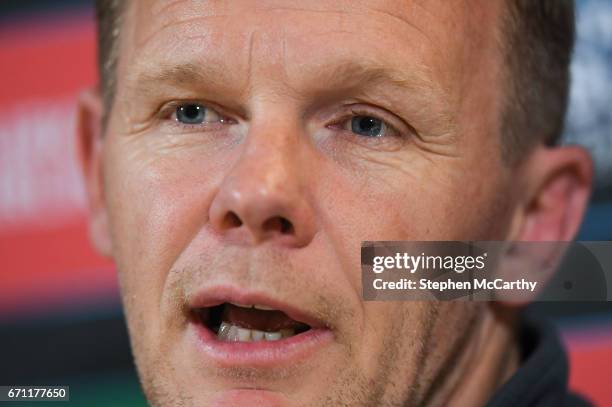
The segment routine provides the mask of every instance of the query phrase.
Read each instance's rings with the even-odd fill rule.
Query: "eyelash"
[[[328,127],[337,128],[341,131],[353,134],[354,136],[365,139],[369,142],[381,142],[381,139],[392,137],[404,137],[405,132],[398,129],[398,126],[391,122],[396,120],[393,120],[387,118],[380,114],[373,112],[369,109],[358,106],[348,106],[349,114],[344,114],[338,119],[333,121]],[[354,118],[363,116],[366,117],[371,117],[381,121],[389,129],[391,134],[381,137],[368,137],[356,135],[356,134],[349,130],[344,129],[344,125]]]
[[[172,126],[178,127],[187,130],[200,130],[204,128],[208,128],[235,123],[235,121],[231,119],[226,115],[222,113],[222,110],[209,103],[205,103],[197,101],[187,101],[176,101],[170,102],[163,106],[159,111],[158,118],[164,121],[170,122]],[[188,105],[195,104],[203,106],[204,108],[214,110],[221,118],[220,122],[197,124],[189,124],[178,121],[176,117],[176,112],[179,107]]]
[[[338,119],[332,119],[331,123],[326,125],[325,127],[346,133],[370,143],[379,143],[388,138],[402,138],[406,136],[406,133],[412,130],[402,131],[398,127],[409,127],[399,119],[393,120],[385,117],[381,114],[373,112],[369,109],[359,106],[350,105],[345,107],[348,112],[340,115]],[[206,129],[215,130],[222,125],[234,124],[238,123],[223,113],[221,109],[209,103],[187,100],[189,101],[175,101],[168,103],[161,108],[158,115],[160,119],[170,122],[172,126],[191,131]],[[190,124],[179,122],[176,117],[176,111],[178,107],[190,104],[197,104],[209,109],[213,110],[221,117],[221,121],[212,123],[194,124]],[[388,129],[390,134],[380,137],[367,137],[358,135],[351,131],[344,128],[347,123],[354,118],[361,116],[365,116],[374,118],[383,122]],[[400,126],[392,123],[394,121],[401,121]]]

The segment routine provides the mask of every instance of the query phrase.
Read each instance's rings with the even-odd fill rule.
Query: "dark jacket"
[[[578,407],[591,406],[592,404],[568,391],[568,363],[566,354],[555,328],[548,322],[526,316],[519,332],[523,357],[521,365],[517,371],[498,391],[488,403],[486,407],[536,407]]]

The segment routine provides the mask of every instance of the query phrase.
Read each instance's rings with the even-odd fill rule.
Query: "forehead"
[[[147,65],[201,61],[202,65],[222,67],[227,79],[239,83],[260,73],[270,76],[275,69],[288,82],[293,83],[311,73],[316,76],[321,67],[350,59],[357,59],[385,64],[409,71],[420,72],[422,77],[447,87],[457,80],[458,66],[475,61],[474,54],[483,51],[482,42],[495,35],[500,1],[408,0],[329,1],[325,0],[296,1],[288,0],[230,0],[226,1],[182,0],[144,0],[130,2],[123,28],[121,58],[124,66],[145,68]]]

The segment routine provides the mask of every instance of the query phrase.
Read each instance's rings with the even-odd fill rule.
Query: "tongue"
[[[290,318],[281,311],[270,311],[251,308],[244,308],[235,306],[231,304],[225,304],[222,315],[222,320],[244,328],[271,332],[287,328],[298,329],[303,328],[307,328],[307,326]]]

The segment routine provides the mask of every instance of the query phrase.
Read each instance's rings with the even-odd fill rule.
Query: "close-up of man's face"
[[[89,106],[89,137],[85,143],[92,217],[92,237],[99,251],[115,259],[134,356],[146,396],[152,405],[389,406],[449,403],[468,375],[488,389],[511,372],[511,367],[478,371],[472,350],[490,349],[481,332],[510,339],[508,332],[486,330],[499,317],[490,304],[437,302],[365,302],[362,297],[360,247],[363,240],[564,240],[574,233],[588,194],[587,176],[562,165],[584,159],[577,150],[560,155],[536,146],[518,160],[513,158],[502,131],[509,91],[504,41],[507,6],[504,1],[126,1],[118,27],[112,101],[105,103],[97,95],[98,110]],[[491,351],[491,360],[513,354]],[[460,390],[471,400],[470,384]],[[512,348],[503,339],[494,346]]]

